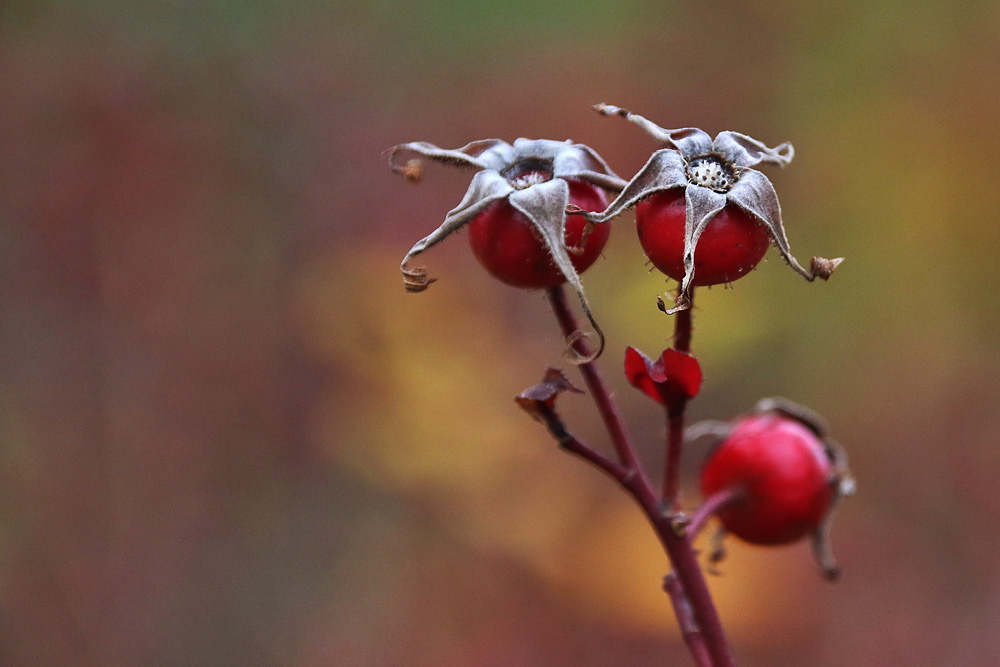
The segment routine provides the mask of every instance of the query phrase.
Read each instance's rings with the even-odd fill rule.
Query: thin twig
[[[593,362],[586,362],[578,365],[611,439],[619,460],[627,468],[640,471],[636,455],[618,414],[611,401],[610,396]],[[584,358],[590,358],[591,351],[585,340],[579,333],[575,318],[569,308],[562,286],[557,286],[549,290],[549,298],[563,334],[577,354]]]
[[[704,501],[694,512],[691,516],[685,527],[686,532],[690,541],[694,542],[709,519],[721,509],[740,499],[743,492],[737,488],[727,487],[717,492]]]

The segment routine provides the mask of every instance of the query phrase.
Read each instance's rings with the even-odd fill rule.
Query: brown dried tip
[[[403,275],[404,288],[407,293],[418,293],[426,290],[431,283],[436,281],[436,279],[427,277],[427,270],[423,267],[417,267],[412,269],[406,268],[400,268]]]
[[[853,495],[856,491],[856,482],[847,467],[847,458],[846,453],[838,443],[826,437],[824,443],[834,468],[828,482],[833,494],[832,501],[827,513],[819,527],[815,530],[812,536],[812,544],[814,557],[818,564],[824,577],[831,581],[835,581],[840,577],[841,569],[837,564],[832,551],[830,536],[833,514],[842,499]]]
[[[768,397],[759,400],[752,410],[753,414],[761,414],[771,412],[778,413],[799,422],[811,430],[817,437],[825,439],[829,430],[829,426],[824,418],[816,412],[802,405],[788,399],[780,397]],[[837,466],[841,459],[846,463],[846,453],[840,459],[835,458],[832,441],[825,441],[831,459]],[[842,450],[837,446],[837,453]]]
[[[675,306],[668,310],[664,309],[664,305],[661,305],[663,301],[661,297],[658,297],[658,306],[664,312],[669,315],[675,314],[682,311],[687,310],[691,308],[691,302],[690,297],[683,293],[680,293],[675,300]]]
[[[629,110],[611,105],[601,103],[593,105],[594,110],[605,116],[616,114],[624,118],[628,118],[631,113]]]
[[[832,259],[828,259],[820,257],[813,257],[811,261],[811,273],[814,278],[819,278],[825,281],[829,279],[837,267],[844,261],[844,257]]]
[[[422,178],[423,169],[421,161],[417,159],[411,159],[403,166],[395,169],[396,172],[404,177],[407,182],[414,183],[418,183]]]
[[[583,365],[592,362],[598,358],[603,351],[604,347],[604,338],[603,333],[595,326],[595,332],[598,336],[599,340],[599,346],[596,352],[592,352],[587,354],[577,350],[576,345],[577,341],[585,341],[590,338],[592,334],[578,329],[571,333],[566,339],[567,348],[565,353],[571,363],[575,365]]]
[[[726,534],[725,528],[720,526],[713,534],[710,542],[709,561],[708,567],[706,568],[709,573],[716,576],[721,575],[721,571],[717,567],[727,556],[724,541]]]

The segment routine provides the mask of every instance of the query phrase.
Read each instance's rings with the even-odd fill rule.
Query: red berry
[[[474,255],[489,273],[505,283],[521,288],[547,288],[562,284],[566,279],[553,261],[549,252],[538,233],[524,215],[512,207],[504,198],[495,202],[468,224],[470,246]],[[609,237],[610,225],[596,225],[588,236],[582,252],[572,252],[580,243],[587,222],[582,215],[569,215],[566,220],[565,245],[571,250],[570,259],[577,271],[581,273],[592,265],[600,255]],[[608,205],[604,190],[581,181],[567,180],[570,191],[569,202],[587,211],[602,211]]]
[[[692,285],[701,286],[733,282],[755,268],[765,254],[771,240],[766,227],[734,205],[729,204],[715,215],[701,234],[695,249],[695,270]],[[646,254],[655,267],[674,280],[681,281],[685,276],[684,259],[686,206],[683,190],[658,191],[639,202],[636,208],[637,227],[640,242]]]
[[[779,413],[763,413],[740,419],[711,455],[701,472],[701,492],[707,498],[724,490],[731,489],[739,493],[738,499],[719,510],[717,514],[727,530],[750,543],[759,544],[779,544],[790,543],[818,530],[834,501],[833,464],[824,443],[815,432],[799,421]]]

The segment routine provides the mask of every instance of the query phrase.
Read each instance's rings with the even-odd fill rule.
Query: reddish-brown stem
[[[694,288],[691,287],[688,295],[689,303],[689,307],[676,313],[675,318],[675,328],[673,338],[673,348],[681,352],[689,353],[692,330],[692,317]]]
[[[667,417],[667,440],[663,480],[663,501],[665,507],[678,509],[680,504],[679,491],[679,474],[684,432],[684,417],[687,399],[679,395],[665,406]],[[689,353],[692,331],[693,287],[688,296],[690,307],[675,314],[675,325],[673,337],[674,349],[685,354]]]
[[[730,667],[733,663],[720,621],[701,569],[691,543],[683,530],[678,528],[675,522],[676,515],[671,512],[663,512],[658,498],[649,485],[639,488],[637,484],[624,484],[643,508],[651,522],[674,567],[674,571],[690,604],[694,618],[697,623],[713,665],[717,667]]]
[[[675,525],[676,514],[662,504],[662,499],[658,497],[640,465],[608,392],[592,361],[579,364],[583,376],[611,438],[622,467],[609,467],[610,461],[587,447],[566,446],[573,439],[564,431],[557,437],[564,448],[586,459],[617,479],[638,503],[651,523],[673,566],[680,596],[671,600],[685,600],[690,611],[690,618],[680,620],[688,623],[692,617],[697,631],[684,635],[694,658],[700,666],[706,653],[710,664],[719,667],[731,667],[733,661],[713,602],[693,548],[684,531]],[[590,350],[578,333],[575,319],[568,306],[562,286],[549,289],[550,300],[563,334],[581,358],[589,358]],[[690,337],[690,315],[686,319],[687,341],[683,342],[686,351]],[[683,420],[679,429],[683,432]]]
[[[723,508],[740,499],[743,491],[739,488],[729,487],[717,492],[708,498],[695,510],[686,526],[686,530],[689,540],[693,542],[701,532],[710,517]]]
[[[550,432],[564,450],[580,457],[602,470],[624,486],[634,472],[617,462],[610,459],[579,440],[567,431],[562,421],[550,406],[541,403],[536,407],[535,414],[543,421]]]
[[[676,575],[671,572],[664,578],[663,587],[669,596],[681,631],[682,637],[687,645],[698,667],[712,667],[712,662],[706,646],[694,617],[692,608]]]
[[[626,432],[595,365],[589,361],[578,365],[611,439],[617,456],[622,465],[639,473],[641,470]],[[576,321],[568,305],[562,285],[549,289],[549,295],[553,310],[563,333],[573,349],[582,359],[590,358],[591,351],[584,338],[579,336]]]
[[[687,399],[679,398],[667,406],[667,441],[663,481],[663,500],[664,506],[675,510],[679,509],[680,504],[679,491],[679,480],[680,464],[684,430],[684,410]]]

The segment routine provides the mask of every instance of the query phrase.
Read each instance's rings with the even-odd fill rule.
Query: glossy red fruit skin
[[[701,472],[701,489],[703,496],[707,498],[725,489],[735,489],[742,492],[742,498],[720,509],[718,516],[728,531],[753,544],[772,545],[793,542],[817,530],[831,506],[834,492],[829,483],[832,465],[823,443],[814,432],[798,421],[773,412],[740,419],[729,434],[711,454]]]
[[[695,252],[695,270],[692,286],[704,286],[733,282],[753,270],[764,256],[770,243],[770,237],[765,227],[740,209],[730,204],[714,216],[698,240]],[[636,205],[637,229],[641,246],[655,267],[672,279],[681,281],[685,274],[683,260],[686,212],[684,189],[656,192]]]
[[[538,234],[522,213],[516,210],[504,199],[494,203],[468,224],[469,242],[474,255],[483,267],[496,278],[512,286],[524,288],[548,288],[562,284],[566,279],[556,266]],[[579,254],[570,253],[571,262],[580,274],[591,266],[601,254],[610,234],[610,225],[602,224],[595,226],[587,238],[583,252]],[[570,203],[588,211],[603,211],[607,205],[606,195],[600,188],[579,181],[567,180],[570,191]],[[582,215],[568,215],[566,223],[565,241],[567,248],[574,249],[579,245],[586,223]]]

